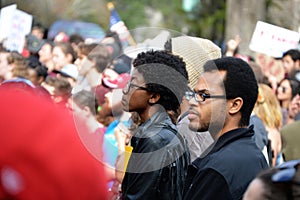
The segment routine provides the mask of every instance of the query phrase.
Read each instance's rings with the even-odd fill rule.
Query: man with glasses
[[[172,122],[168,114],[168,110],[177,113],[181,101],[187,88],[188,81],[188,77],[185,65],[182,59],[174,55],[167,51],[147,51],[139,54],[133,63],[133,68],[131,74],[131,78],[123,92],[122,104],[125,111],[133,112],[137,112],[140,118],[141,123],[132,137],[131,142],[133,149],[122,184],[122,199],[182,199],[183,186],[189,162],[189,154],[186,143],[177,131],[176,127]]]
[[[253,72],[249,65],[244,61],[238,58],[230,57],[226,57],[205,62],[203,74],[199,78],[196,87],[191,91],[186,92],[186,98],[189,100],[190,108],[188,117],[190,121],[189,128],[195,131],[209,131],[215,142],[207,150],[203,155],[196,159],[189,168],[184,191],[184,199],[241,199],[250,181],[255,178],[256,174],[268,166],[263,154],[258,148],[254,140],[254,135],[253,126],[248,127],[250,116],[258,95],[258,86]]]
[[[165,45],[165,49],[172,51],[176,55],[180,55],[186,63],[186,68],[188,73],[189,81],[189,87],[194,88],[197,83],[198,78],[200,74],[203,70],[203,66],[206,61],[213,59],[220,58],[221,56],[221,49],[211,41],[207,39],[197,37],[185,36],[181,36],[177,37],[174,37],[167,41]],[[189,119],[188,121],[189,104],[188,100],[184,97],[180,105],[180,114],[176,120],[176,124],[178,131],[187,141],[190,153],[191,162],[193,161],[198,157],[213,143],[213,139],[208,131],[202,132],[193,131],[189,129]]]

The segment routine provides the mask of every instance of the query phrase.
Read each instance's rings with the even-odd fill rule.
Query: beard
[[[212,136],[218,135],[219,132],[223,129],[224,123],[223,124],[224,120],[222,119],[218,119],[220,120],[212,121],[210,120],[206,122],[202,121],[190,121],[189,125],[189,129],[196,132],[203,132],[208,131]]]
[[[194,122],[196,121],[191,121],[189,124],[189,129],[193,131],[200,132],[204,132],[209,130],[209,125],[210,125],[208,121],[208,123],[198,122],[200,121]]]

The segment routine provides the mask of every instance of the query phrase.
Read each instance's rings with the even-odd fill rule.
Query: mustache
[[[197,111],[194,107],[190,106],[192,107],[189,107],[189,113],[192,114],[200,115],[199,111]]]

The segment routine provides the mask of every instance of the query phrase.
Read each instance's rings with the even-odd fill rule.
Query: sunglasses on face
[[[282,89],[282,93],[285,93],[287,91],[287,87],[284,86],[280,86],[278,87]]]

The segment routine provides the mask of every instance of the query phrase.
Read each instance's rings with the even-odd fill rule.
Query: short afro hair
[[[167,110],[171,110],[177,112],[185,92],[188,90],[188,75],[185,63],[182,58],[171,53],[170,51],[160,50],[154,51],[153,50],[149,51],[138,54],[137,58],[133,61],[133,65],[137,70],[138,72],[142,74],[146,84],[148,92],[152,92],[160,94],[160,99],[157,103],[161,105]]]
[[[237,97],[241,97],[244,102],[240,111],[242,116],[240,122],[239,126],[248,126],[249,124],[250,117],[258,96],[258,85],[254,73],[252,69],[248,63],[239,58],[231,57],[225,57],[209,61],[204,65],[204,71],[207,72],[215,70],[221,71],[225,71],[226,73],[224,80],[223,80],[225,92],[228,99],[232,99]]]

